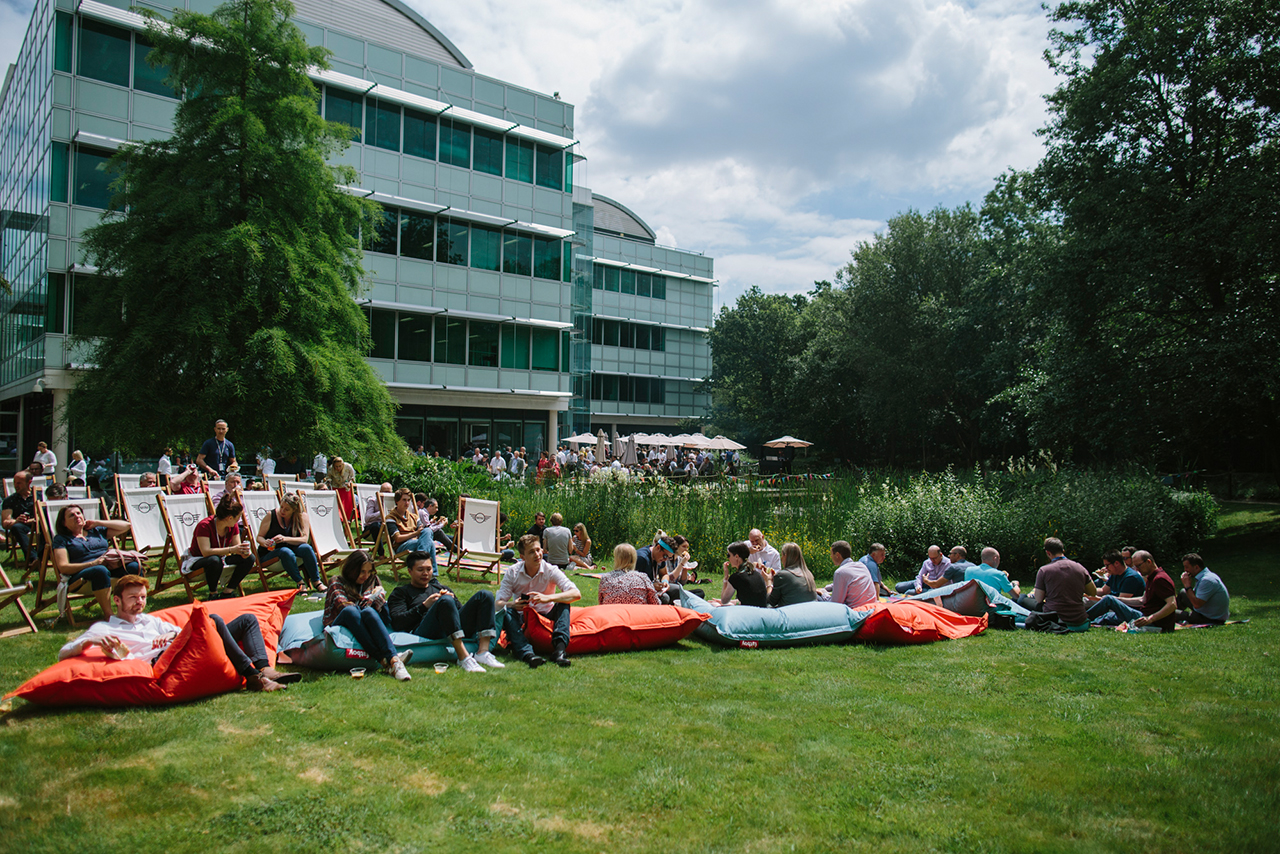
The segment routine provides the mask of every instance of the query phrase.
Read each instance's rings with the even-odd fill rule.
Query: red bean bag
[[[569,655],[597,652],[621,652],[667,646],[684,639],[700,626],[710,616],[676,606],[652,605],[618,605],[593,606],[571,609]],[[525,628],[526,637],[540,654],[549,654],[552,650],[552,621],[528,608],[529,615]]]
[[[270,662],[274,663],[278,636],[297,590],[287,590],[207,603],[196,603],[157,611],[154,615],[183,628],[181,633],[154,665],[144,660],[113,660],[94,646],[78,656],[54,664],[4,697],[22,697],[30,702],[52,706],[103,706],[160,705],[187,701],[239,689],[245,682],[232,666],[210,614],[216,614],[229,621],[246,612],[257,615]]]
[[[879,644],[921,644],[946,639],[955,639],[973,636],[987,630],[988,616],[973,617],[963,616],[927,601],[905,600],[896,602],[877,604],[872,614],[864,620],[854,639],[861,642]]]

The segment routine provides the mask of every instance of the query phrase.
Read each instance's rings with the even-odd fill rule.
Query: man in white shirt
[[[33,458],[33,463],[41,463],[43,475],[51,478],[55,475],[57,462],[56,456],[48,447],[44,441],[38,443],[37,452]]]
[[[264,478],[275,473],[276,463],[273,457],[273,452],[271,446],[267,446],[257,454],[258,474]]]
[[[98,646],[109,657],[117,660],[138,659],[154,663],[182,631],[178,626],[144,613],[147,600],[147,581],[138,575],[126,575],[115,582],[112,592],[115,613],[107,620],[92,624],[87,631],[61,648],[59,661],[79,655],[91,646]],[[299,673],[281,673],[270,666],[257,617],[252,614],[243,614],[227,623],[218,615],[210,615],[223,641],[224,650],[237,672],[246,679],[250,691],[273,691],[286,689],[287,684],[302,679]]]
[[[552,621],[553,662],[562,667],[571,666],[566,651],[570,637],[570,604],[582,598],[579,589],[562,571],[544,560],[540,539],[537,535],[527,534],[519,538],[518,549],[521,559],[505,571],[497,595],[496,608],[504,610],[504,627],[510,648],[519,659],[535,669],[546,661],[535,653],[525,634],[526,610],[530,608]]]
[[[489,467],[490,472],[495,480],[501,479],[505,475],[507,468],[507,464],[501,453],[495,452],[490,462]]]
[[[166,447],[159,459],[157,465],[157,473],[159,474],[161,485],[167,484],[169,477],[173,471],[171,457],[173,452],[171,448]]]
[[[752,529],[747,537],[751,554],[747,561],[752,563],[778,571],[782,570],[780,555],[778,551],[768,543],[759,529]]]
[[[327,473],[327,456],[322,452],[318,452],[312,462],[312,470],[314,478],[317,482],[323,479]]]

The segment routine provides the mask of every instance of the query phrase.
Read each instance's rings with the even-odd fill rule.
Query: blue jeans
[[[317,558],[313,549],[308,543],[298,545],[278,546],[273,550],[259,549],[260,560],[267,561],[273,556],[279,558],[281,566],[294,583],[301,583],[302,576],[297,567],[299,560],[305,569],[307,578],[314,583],[319,583],[319,572]]]
[[[395,553],[398,554],[410,551],[422,551],[429,554],[433,570],[433,575],[438,575],[438,567],[434,540],[430,531],[424,531],[418,538],[409,540],[396,547]]]
[[[379,613],[372,608],[347,605],[334,619],[333,624],[347,629],[366,652],[379,661],[384,661],[398,654],[392,642],[389,629]]]
[[[89,580],[92,591],[111,588],[111,574],[105,565],[95,565],[75,572],[68,577],[68,584],[72,585],[82,580]],[[136,572],[137,563],[129,565],[135,568],[129,572]]]
[[[1121,601],[1115,595],[1106,595],[1087,609],[1087,615],[1090,621],[1109,613],[1114,613],[1122,622],[1131,622],[1142,617],[1142,612]]]
[[[535,653],[524,632],[525,613],[532,609],[527,607],[522,610],[509,608],[505,609],[504,626],[509,646],[517,657],[522,659]],[[570,637],[570,606],[566,603],[556,603],[546,616],[553,623],[552,638],[553,647],[563,646],[567,647]]]

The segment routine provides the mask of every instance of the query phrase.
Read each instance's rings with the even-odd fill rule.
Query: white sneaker
[[[406,682],[411,680],[411,676],[407,670],[399,657],[391,657],[389,667],[391,674],[399,681]]]
[[[472,655],[464,659],[460,662],[460,666],[464,671],[474,673],[485,673],[484,669],[478,662],[476,656]]]
[[[487,650],[481,653],[478,653],[473,656],[476,661],[489,668],[504,669],[505,665],[498,660],[496,658],[491,651]]]

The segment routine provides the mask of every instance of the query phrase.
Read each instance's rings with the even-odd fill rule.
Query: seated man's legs
[[[552,636],[553,655],[552,660],[561,666],[568,666],[569,662],[565,655],[570,639],[570,632],[571,614],[569,604],[561,602],[554,605],[547,617],[553,623]]]
[[[429,532],[423,532],[418,538],[404,542],[395,550],[397,554],[403,553],[409,551],[422,551],[429,554],[431,562],[434,576],[438,576],[438,567],[434,541]]]
[[[454,543],[448,534],[445,533],[443,529],[437,529],[433,531],[433,540],[444,546],[446,550],[451,552],[456,550]]]
[[[517,658],[527,663],[532,667],[536,667],[544,663],[544,659],[536,655],[531,644],[528,640],[524,631],[525,621],[525,613],[528,609],[519,610],[507,607],[504,613],[504,630],[507,636],[509,647]]]
[[[371,608],[348,605],[335,618],[334,623],[349,630],[363,649],[377,660],[383,662],[397,654],[388,630],[380,615]]]
[[[242,614],[228,625],[221,616],[213,615],[211,617],[223,642],[224,650],[237,672],[244,676],[248,676],[267,666],[268,660],[257,617],[252,614]]]
[[[916,594],[916,583],[914,578],[911,581],[901,582],[895,585],[895,591],[900,594],[911,595]]]
[[[479,640],[479,651],[484,652],[489,648],[492,638],[496,637],[495,622],[495,601],[493,593],[486,591],[479,591],[471,596],[460,612],[460,620],[464,637],[476,636]]]
[[[447,637],[460,638],[464,636],[456,597],[442,595],[426,613],[413,633],[421,637],[435,640]]]
[[[1211,618],[1199,612],[1192,608],[1188,612],[1184,621],[1193,624],[1202,625],[1225,625],[1226,619]]]
[[[1115,595],[1108,595],[1103,597],[1097,602],[1089,606],[1087,610],[1087,615],[1090,621],[1109,613],[1113,613],[1122,621],[1132,621],[1143,617],[1142,612],[1121,601]]]
[[[26,560],[29,562],[36,560],[36,555],[31,545],[31,529],[27,524],[15,522],[6,532],[9,538],[18,543],[23,551]]]

